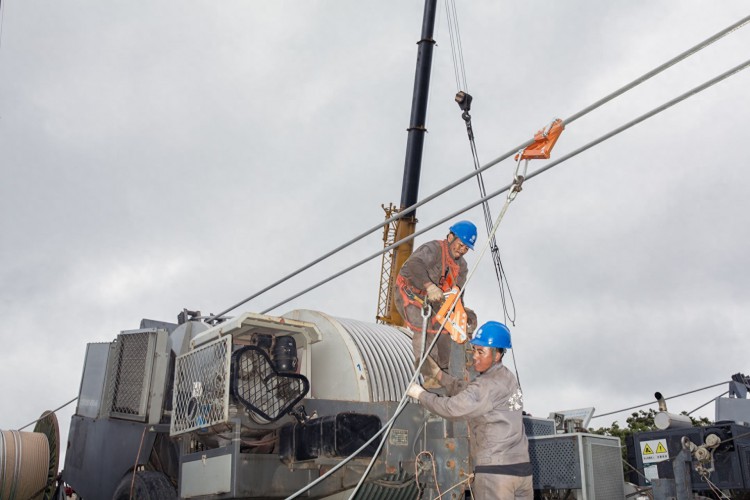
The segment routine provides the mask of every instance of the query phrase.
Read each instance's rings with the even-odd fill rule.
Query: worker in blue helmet
[[[532,467],[529,458],[528,443],[523,424],[523,398],[516,377],[502,362],[506,349],[512,348],[510,331],[505,325],[496,321],[488,321],[476,330],[471,341],[473,353],[473,366],[478,374],[474,380],[469,382],[455,378],[443,371],[428,357],[425,363],[431,375],[445,388],[447,396],[441,396],[427,391],[418,384],[412,384],[407,391],[408,395],[416,399],[431,412],[446,418],[467,418],[470,434],[470,450],[475,474],[472,489],[475,500],[493,500],[533,499]]]
[[[435,314],[444,300],[444,293],[450,291],[453,286],[463,287],[466,281],[468,266],[463,256],[473,248],[477,238],[477,228],[471,221],[459,221],[450,226],[446,239],[427,242],[416,249],[400,269],[394,288],[395,305],[405,324],[413,333],[412,344],[416,363],[421,359],[423,346],[430,346],[434,337],[441,323],[435,319]],[[447,369],[450,356],[451,338],[447,335],[441,335],[436,347],[430,354],[442,369]],[[427,325],[427,339],[422,337],[422,311],[426,301],[433,308]],[[470,309],[466,308],[469,334],[473,331],[477,323],[476,314]],[[438,387],[437,382],[430,380],[424,380],[428,387]]]

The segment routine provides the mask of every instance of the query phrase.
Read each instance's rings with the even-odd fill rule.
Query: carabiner
[[[526,177],[528,166],[529,160],[527,159],[525,160],[522,172],[520,174],[521,168],[521,161],[522,155],[524,150],[521,150],[517,157],[517,161],[513,184],[509,192],[507,197],[508,201],[513,201],[519,192],[522,191],[522,185]]]
[[[421,316],[424,320],[430,317],[432,313],[432,309],[431,306],[427,300],[425,300],[423,304],[423,306],[421,310]]]

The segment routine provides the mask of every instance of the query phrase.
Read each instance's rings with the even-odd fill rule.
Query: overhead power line
[[[451,190],[469,179],[475,177],[521,150],[533,144],[534,139],[532,138],[491,161],[480,168],[467,174],[414,204],[402,210],[391,218],[379,223],[318,258],[290,273],[278,280],[213,316],[212,318],[220,317],[229,312],[283,283],[359,241],[373,232],[382,230],[383,226],[396,221],[412,213],[418,208]],[[750,16],[747,16],[708,38],[627,84],[568,118],[564,123],[568,125],[615,98],[658,74],[682,60],[696,53],[725,36],[750,22]],[[391,246],[375,255],[380,255],[396,246]],[[413,236],[399,241],[406,242],[413,238]],[[418,234],[425,232],[421,230]]]
[[[690,90],[652,110],[592,141],[527,175],[526,180],[527,181],[563,162],[599,144],[690,97],[704,90],[750,66],[750,60],[745,62]],[[514,185],[511,183],[444,217],[436,222],[369,256],[299,292],[284,300],[262,311],[264,314],[360,266],[370,260],[403,244],[461,214],[505,192]]]
[[[732,381],[730,380],[693,390],[672,396],[663,398],[665,401],[705,390],[729,383]],[[615,414],[630,410],[639,408],[650,405],[658,402],[654,400],[639,405],[633,406],[619,410],[596,415],[594,415],[590,418],[597,418]]]
[[[701,42],[634,80],[611,94],[573,115],[563,122],[567,125],[620,95],[653,77],[679,62],[707,47],[725,36],[749,23],[750,19],[750,15],[745,17]]]
[[[547,166],[534,172],[526,178],[529,179],[570,158],[588,149],[650,117],[703,90],[741,70],[746,68],[750,61],[748,61],[688,92],[641,116],[569,154]],[[271,307],[262,312],[267,312],[341,275],[371,259],[391,250],[400,244],[410,240],[433,228],[451,218],[497,195],[510,189],[513,185],[509,185],[491,194],[484,197],[477,202],[437,222],[422,230],[411,235],[403,240],[388,247],[336,274],[301,292],[286,300]],[[312,483],[287,498],[294,498],[306,491],[316,484],[330,476],[334,471],[345,464],[362,449],[369,444],[383,431],[385,431],[381,440],[381,447],[391,426],[400,412],[406,400],[406,395],[404,395],[401,400],[393,416],[386,426],[352,455]],[[358,484],[355,490],[355,495],[358,490],[368,473],[365,473]],[[580,113],[572,119],[576,119],[586,113]],[[607,101],[599,101],[597,107],[601,105]],[[426,199],[421,201],[413,208],[422,203],[426,203]],[[418,372],[417,368],[413,377],[414,379]],[[374,462],[373,460],[367,470],[369,470]],[[481,171],[476,171],[474,175],[478,175]],[[463,180],[470,178],[470,175]],[[386,221],[387,224],[393,221]],[[595,108],[591,108],[587,112]]]

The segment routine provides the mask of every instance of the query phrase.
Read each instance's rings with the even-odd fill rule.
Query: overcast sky
[[[14,429],[78,395],[86,342],[109,342],[122,330],[137,328],[142,317],[173,322],[183,307],[217,313],[383,220],[382,204],[399,203],[422,6],[422,1],[200,1],[123,2],[4,0],[0,14],[0,276],[2,429]],[[729,380],[734,372],[749,372],[750,225],[748,128],[750,71],[744,71],[528,182],[505,216],[497,236],[518,313],[512,339],[527,411],[545,417],[550,411],[593,406],[601,414],[650,401],[657,390],[668,396]],[[555,117],[566,118],[750,13],[743,0],[509,2],[475,0],[456,4],[479,157],[483,164],[520,145]],[[556,159],[749,58],[750,27],[745,27],[569,126],[555,146]],[[444,4],[440,2],[420,194],[422,198],[473,170],[464,124],[454,100],[456,89]],[[316,309],[337,316],[372,322],[376,312],[380,265],[378,259],[271,312],[279,315],[296,308]],[[353,247],[233,312],[260,311],[383,247],[376,232]],[[485,257],[467,291],[467,302],[483,321],[503,318],[492,262]],[[479,190],[473,180],[418,210],[420,228],[477,199]],[[690,411],[726,390],[725,385],[668,402],[671,411]],[[485,174],[490,192],[510,182],[515,165],[508,159]],[[592,427],[625,421],[626,412],[591,421]],[[448,223],[418,239],[416,244],[446,235]],[[64,437],[75,405],[59,413]],[[480,208],[463,215],[483,227]],[[713,404],[694,414],[713,418]]]

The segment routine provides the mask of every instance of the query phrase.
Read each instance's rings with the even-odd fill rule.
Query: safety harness
[[[427,333],[433,334],[437,332],[446,315],[454,304],[458,300],[448,318],[444,328],[450,334],[454,341],[462,343],[466,341],[467,315],[459,297],[459,289],[457,283],[460,271],[460,266],[450,255],[447,240],[441,240],[440,244],[441,252],[441,269],[438,287],[444,292],[446,299],[438,312],[432,318],[427,329]],[[426,291],[413,286],[400,273],[397,277],[397,286],[404,302],[404,323],[411,329],[415,331],[420,330],[420,326],[411,322],[408,317],[407,307],[415,307],[421,311],[425,303]]]

